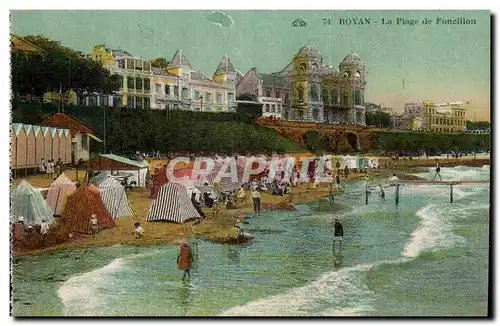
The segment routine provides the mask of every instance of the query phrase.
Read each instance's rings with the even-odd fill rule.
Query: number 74
[[[323,21],[324,25],[330,25],[331,23],[331,19],[329,18],[323,18]]]

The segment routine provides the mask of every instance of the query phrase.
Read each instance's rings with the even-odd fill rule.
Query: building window
[[[86,134],[81,134],[81,146],[83,150],[88,150],[88,135]]]
[[[113,98],[113,107],[120,107],[122,102],[122,100],[121,96],[117,95],[114,95]]]
[[[150,80],[149,78],[145,78],[144,81],[144,90],[149,91],[150,89]]]
[[[355,93],[355,104],[358,105],[362,105],[361,100],[361,94],[360,90],[356,90]]]
[[[134,89],[135,81],[134,77],[127,77],[127,88],[130,89]]]
[[[174,86],[174,96],[178,97],[179,95],[179,87],[178,86]]]
[[[132,59],[126,59],[126,69],[134,69],[134,60]]]
[[[136,85],[135,89],[138,90],[142,90],[142,79],[140,77],[136,77],[135,80],[135,87]]]
[[[228,93],[228,102],[234,102],[234,94],[232,93]]]
[[[270,111],[269,104],[265,104],[265,112],[269,112]]]
[[[271,91],[270,90],[266,90],[266,97],[271,97]]]
[[[93,95],[89,96],[89,106],[93,107],[96,106],[97,106],[97,97],[96,95]]]
[[[200,98],[200,92],[199,91],[195,91],[194,94],[194,98],[195,100],[199,100]]]
[[[281,105],[277,105],[277,113],[280,113],[281,115],[282,111],[282,106]]]
[[[127,108],[133,108],[131,109],[135,108],[135,106],[134,97],[132,96],[127,96]]]
[[[182,98],[186,99],[189,98],[188,93],[188,89],[186,88],[182,88]]]
[[[285,92],[285,102],[289,102],[289,92]]]
[[[106,95],[101,95],[97,98],[99,98],[99,106],[107,106],[108,104],[108,99]]]
[[[216,96],[216,103],[219,104],[222,102],[222,95],[221,93],[217,93]]]
[[[125,61],[124,59],[120,59],[119,61],[118,59],[118,68],[125,69]]]
[[[167,96],[170,95],[170,85],[166,84],[168,85],[165,85],[165,93]]]
[[[327,89],[323,89],[322,94],[323,92],[323,102],[329,104],[330,100],[329,93]]]
[[[346,106],[348,105],[348,94],[344,92],[342,97],[341,104],[341,105]]]
[[[277,98],[281,98],[281,92],[278,90],[276,90],[275,93],[275,97]]]
[[[141,60],[135,60],[135,70],[141,70],[142,72],[143,68],[143,61]]]
[[[136,107],[137,109],[141,109],[143,108],[142,97],[136,97],[135,100]]]
[[[316,101],[318,100],[318,96],[317,92],[316,87],[315,85],[311,85],[310,88],[311,99],[312,101]]]
[[[206,93],[205,100],[206,103],[212,103],[212,94],[210,93]]]
[[[151,71],[151,63],[148,61],[147,61],[143,63],[143,70],[145,71],[149,71],[147,72]]]
[[[150,98],[148,97],[144,97],[143,102],[144,100],[143,105],[144,103],[144,109],[150,109]]]
[[[300,102],[304,101],[304,90],[301,84],[298,88],[298,101]]]
[[[273,113],[277,112],[275,110],[275,104],[272,104],[271,107],[271,112]]]
[[[315,110],[314,108],[312,112],[313,118],[313,120],[316,121],[319,119],[319,110],[315,108]]]
[[[77,96],[77,105],[84,105],[85,101],[84,97],[80,96]]]
[[[161,85],[159,84],[155,84],[155,93],[157,94],[161,94]]]

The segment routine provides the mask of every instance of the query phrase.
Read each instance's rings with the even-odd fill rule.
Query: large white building
[[[223,57],[212,77],[207,77],[192,67],[182,50],[177,50],[171,60],[165,68],[152,67],[151,60],[133,56],[125,51],[108,49],[103,45],[95,46],[90,56],[94,60],[102,63],[105,68],[109,70],[111,74],[116,74],[120,76],[120,89],[113,95],[92,94],[83,98],[75,99],[76,104],[91,106],[107,106],[124,107],[136,109],[182,109],[209,112],[223,112],[236,111],[236,85],[243,76],[234,67],[227,55]]]

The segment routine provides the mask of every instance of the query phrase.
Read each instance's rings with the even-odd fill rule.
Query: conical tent
[[[108,176],[107,178],[102,180],[98,185],[100,191],[100,195],[103,202],[106,208],[110,214],[114,219],[120,216],[134,216],[132,209],[130,207],[126,194],[125,189],[115,178]]]
[[[115,222],[105,207],[100,197],[98,189],[92,186],[80,186],[74,193],[68,196],[65,208],[59,224],[63,230],[68,232],[89,233],[89,224],[91,214],[96,214],[99,221],[101,229],[106,228],[115,227]]]
[[[38,225],[42,223],[42,219],[46,219],[49,224],[52,220],[52,214],[50,209],[47,205],[41,193],[37,190],[24,179],[11,193],[11,221],[16,224],[21,216],[24,218],[24,223],[28,225]]]
[[[169,182],[160,189],[156,199],[153,202],[147,217],[147,221],[171,221],[181,223],[194,218],[199,218],[201,217],[192,204],[185,187],[181,184],[173,182]]]
[[[63,172],[57,179],[53,181],[51,185],[47,192],[46,201],[49,208],[53,211],[56,216],[62,214],[68,196],[72,194],[76,189],[75,183],[68,178]]]

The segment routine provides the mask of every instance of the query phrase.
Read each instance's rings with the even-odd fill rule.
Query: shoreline
[[[162,244],[180,244],[183,240],[193,236],[202,239],[222,244],[226,243],[235,244],[241,243],[230,234],[237,220],[244,222],[248,215],[253,214],[253,208],[250,196],[250,191],[246,191],[247,196],[244,201],[237,203],[237,208],[228,210],[223,208],[216,217],[212,217],[212,209],[202,208],[208,218],[204,220],[180,224],[157,222],[149,222],[145,220],[150,202],[148,189],[137,189],[128,194],[130,204],[136,216],[122,217],[116,219],[116,227],[111,229],[103,229],[93,237],[81,235],[70,241],[45,248],[15,252],[11,251],[12,258],[35,255],[78,247],[98,246],[131,245],[140,246]],[[281,196],[274,196],[267,193],[261,193],[261,212],[274,210],[279,211],[295,209],[293,205],[308,203],[321,199],[329,194],[329,183],[322,183],[313,190],[312,183],[305,183],[297,187],[292,188],[292,194]],[[412,161],[406,160],[392,163],[390,168],[369,170],[365,173],[351,173],[347,179],[342,178],[342,182],[362,179],[367,175],[372,179],[388,178],[394,173],[403,179],[419,177],[410,174],[421,169],[435,164],[435,159],[417,159]],[[481,166],[491,164],[489,159],[466,160],[462,159],[439,159],[443,167],[461,166]],[[146,231],[144,238],[136,240],[132,233],[133,222],[139,221]],[[380,158],[381,167],[384,163],[384,158]]]

